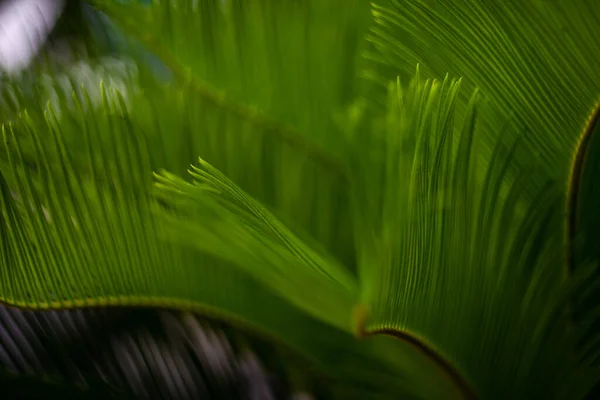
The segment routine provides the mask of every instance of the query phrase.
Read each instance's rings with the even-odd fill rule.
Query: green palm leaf
[[[479,1],[445,2],[394,1],[392,7],[372,6],[374,21],[364,76],[377,84],[364,86],[356,78],[366,18],[361,3],[341,10],[335,1],[276,2],[158,1],[149,6],[125,6],[101,0],[93,2],[133,36],[161,56],[177,78],[166,86],[147,75],[139,65],[141,87],[128,104],[119,94],[102,90],[102,104],[93,108],[87,90],[73,97],[74,110],[54,117],[52,107],[11,119],[3,130],[6,161],[1,171],[0,300],[8,304],[39,309],[105,306],[147,306],[191,310],[264,335],[275,345],[292,349],[334,378],[337,397],[380,398],[583,398],[598,381],[598,339],[586,329],[598,321],[594,304],[572,318],[573,299],[587,304],[597,281],[592,267],[597,257],[590,244],[575,249],[575,233],[565,243],[578,258],[571,274],[565,277],[564,195],[573,149],[597,90],[582,77],[591,74],[596,56],[577,47],[572,49],[580,62],[576,67],[559,55],[571,41],[559,41],[554,21],[594,20],[595,9],[585,15],[582,0],[569,7],[541,2],[486,5]],[[590,161],[579,175],[578,198],[594,197],[590,177],[596,169]],[[577,28],[568,28],[565,36],[592,45]],[[594,204],[577,200],[579,216]],[[190,169],[191,183],[182,175],[199,156],[200,164]],[[394,77],[409,75],[413,78],[405,88]],[[537,11],[541,22],[521,28]],[[588,243],[594,228],[584,227],[583,242]],[[532,57],[556,62],[531,66]],[[567,76],[572,87],[564,88],[560,77]],[[388,334],[361,339],[351,335]],[[60,96],[60,107],[72,100]],[[464,80],[450,80],[447,71]]]
[[[42,145],[38,133],[44,129],[31,119],[24,119],[37,153],[37,173],[23,163],[22,151],[9,126],[4,128],[6,148],[12,167],[4,173],[2,204],[7,217],[3,220],[2,285],[2,302],[36,309],[111,306],[148,306],[184,309],[227,320],[244,329],[265,334],[273,341],[295,349],[326,371],[333,367],[335,379],[358,382],[361,374],[368,370],[377,371],[373,382],[386,382],[381,389],[370,389],[387,393],[428,391],[446,393],[439,386],[429,389],[426,385],[393,383],[403,370],[409,375],[432,368],[417,354],[400,359],[391,355],[406,351],[392,343],[379,340],[362,343],[351,337],[352,281],[347,272],[337,272],[343,285],[329,285],[325,276],[311,278],[313,263],[295,262],[299,267],[295,277],[285,272],[290,282],[298,282],[304,291],[322,287],[331,291],[322,293],[324,298],[314,297],[318,302],[306,303],[300,291],[283,293],[269,280],[256,281],[256,275],[177,243],[163,240],[164,233],[169,231],[165,221],[154,217],[153,211],[158,206],[151,194],[150,176],[143,173],[151,170],[144,144],[145,136],[131,123],[123,105],[116,104],[114,98],[105,95],[103,112],[80,113],[78,125],[82,132],[84,146],[69,145],[50,113],[46,129],[54,141],[53,145]],[[363,360],[358,368],[342,368],[337,353]],[[72,154],[80,154],[81,148],[87,148],[87,165],[81,170],[74,167]],[[21,195],[23,204],[33,204],[32,208],[19,206],[10,189],[15,187]],[[227,247],[202,247],[205,252],[222,255]],[[435,375],[412,376],[408,382],[435,379]],[[310,318],[292,304],[306,308],[323,322]],[[108,126],[109,137],[99,137],[99,126]],[[329,328],[322,322],[345,329],[341,330]],[[66,123],[60,126],[61,130],[74,126]],[[287,302],[273,292],[287,295]],[[58,165],[51,163],[50,159],[58,160]],[[335,307],[326,303],[329,298]],[[335,296],[345,292],[344,298]],[[328,306],[319,311],[319,305]]]
[[[190,200],[182,199],[183,205],[176,204],[177,208],[190,204],[186,208],[193,207],[194,202],[201,201],[199,209],[201,213],[186,230],[181,220],[175,219],[173,232],[167,231],[167,236],[182,235],[179,241],[187,239],[202,251],[215,254],[222,258],[232,261],[246,269],[248,273],[293,303],[300,301],[297,305],[317,317],[343,330],[352,331],[349,317],[356,302],[357,286],[356,279],[330,256],[320,254],[301,242],[280,222],[271,216],[263,207],[237,188],[234,184],[209,165],[201,160],[201,168],[192,167],[191,176],[201,184],[190,185],[173,175],[164,173],[158,177],[163,201],[185,192]],[[313,290],[317,295],[309,297],[304,296],[307,290]],[[244,247],[237,248],[234,243],[241,243]],[[187,212],[185,218],[191,218]]]
[[[507,173],[515,158],[515,147],[506,148],[499,142],[492,158],[479,170],[476,155],[482,144],[475,139],[477,100],[473,98],[462,132],[455,138],[454,105],[458,98],[458,82],[447,79],[442,82],[422,81],[418,74],[407,91],[392,86],[385,134],[377,130],[362,132],[356,142],[359,157],[354,163],[355,215],[362,302],[371,313],[358,327],[360,333],[386,333],[395,335],[434,359],[466,398],[525,398],[540,394],[547,398],[572,396],[571,390],[594,384],[595,368],[582,376],[573,356],[577,338],[566,331],[567,317],[562,311],[570,292],[562,287],[561,228],[561,195],[552,184],[539,185],[546,188],[531,200],[523,189],[530,181],[545,179],[531,166],[516,177]],[[272,253],[273,239],[256,240],[263,235],[252,228],[265,220],[262,210],[246,198],[243,211],[239,209],[241,194],[215,170],[204,163],[190,172],[198,183],[190,186],[171,176],[160,178],[161,186],[169,182],[168,195],[173,206],[188,211],[172,225],[201,247],[207,246],[222,257],[239,257],[238,264],[249,263],[250,254],[263,255]],[[212,244],[221,235],[245,228],[254,230],[254,237],[233,235],[228,247]],[[244,218],[235,227],[227,216]],[[213,217],[221,215],[218,228]],[[261,266],[270,263],[262,257]],[[506,326],[521,328],[507,331]]]
[[[417,345],[441,363],[451,376],[463,376],[472,386],[457,378],[466,398],[571,398],[574,382],[569,379],[579,369],[569,361],[577,340],[565,330],[568,320],[563,308],[566,300],[562,285],[561,222],[561,193],[550,182],[532,199],[523,188],[535,180],[545,180],[532,164],[515,177],[507,174],[509,165],[527,165],[529,160],[517,159],[514,150],[499,143],[488,163],[477,163],[477,156],[481,145],[473,99],[461,132],[446,122],[453,118],[458,82],[420,81],[418,77],[406,91],[394,87],[390,109],[390,134],[382,136],[381,151],[358,168],[362,171],[358,193],[375,193],[357,208],[360,227],[357,231],[363,284],[362,297],[371,314],[362,328],[367,333],[387,333]],[[359,148],[373,148],[368,143],[374,135],[368,132]]]
[[[540,160],[541,165],[552,178],[566,179],[569,163],[584,123],[599,96],[600,86],[592,79],[599,61],[597,52],[589,50],[598,48],[598,39],[593,28],[600,17],[600,9],[593,1],[579,0],[568,2],[546,1],[518,1],[488,2],[473,0],[424,2],[417,0],[394,0],[373,6],[375,25],[370,34],[371,49],[369,53],[375,69],[389,79],[397,75],[410,76],[416,63],[422,63],[426,75],[441,78],[447,73],[464,77],[469,89],[477,85],[494,106],[481,117],[489,127],[498,127],[511,112],[522,129],[521,134]],[[491,151],[494,142],[493,137],[488,146],[487,155]]]
[[[332,133],[334,127],[331,113],[352,101],[356,92],[355,76],[362,36],[368,20],[368,3],[354,0],[341,9],[335,1],[311,1],[276,3],[269,1],[248,2],[244,1],[202,1],[198,2],[178,1],[155,1],[150,5],[121,5],[111,1],[100,0],[91,2],[117,22],[126,32],[146,45],[163,60],[178,80],[188,81],[203,98],[227,103],[240,114],[257,114],[252,109],[259,109],[258,117],[276,125],[285,124],[300,132],[302,136],[333,149],[340,144]],[[199,39],[194,42],[188,41],[191,36]],[[299,140],[295,135],[291,135],[290,140]]]

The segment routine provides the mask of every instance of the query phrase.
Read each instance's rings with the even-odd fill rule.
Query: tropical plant
[[[72,76],[62,79],[74,92],[39,90],[10,92],[15,111],[5,118],[1,159],[0,300],[9,306],[39,310],[147,307],[191,312],[263,343],[290,371],[295,386],[319,385],[328,389],[318,398],[527,399],[583,399],[592,395],[600,377],[598,328],[598,248],[593,239],[600,219],[594,178],[598,168],[600,106],[595,106],[600,86],[593,78],[598,64],[600,4],[589,1],[390,0],[371,5],[362,0],[168,0],[144,4],[89,0],[127,37],[122,47],[137,63],[137,72],[120,81],[121,91],[102,84],[96,98]],[[173,385],[176,380],[194,380],[182,362],[148,362]],[[159,80],[137,48],[140,44],[159,58],[172,75],[169,81]],[[39,333],[33,332],[10,348],[22,355]],[[143,364],[153,352],[127,358]],[[132,374],[133,362],[120,373]],[[138,336],[128,342],[149,343]]]

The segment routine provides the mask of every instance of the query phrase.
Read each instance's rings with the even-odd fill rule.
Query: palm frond
[[[580,340],[584,359],[590,365],[595,366],[600,365],[600,358],[591,351],[596,346],[590,345],[600,328],[600,321],[589,317],[596,315],[600,302],[598,295],[598,278],[600,271],[598,267],[600,256],[598,249],[596,232],[600,224],[600,220],[596,206],[599,194],[595,182],[600,170],[598,151],[599,145],[600,108],[598,105],[591,115],[578,147],[570,175],[567,205],[566,243],[565,247],[566,261],[565,276],[571,276],[576,275],[590,263],[595,267],[592,276],[581,289],[571,305],[572,323],[588,329],[583,331],[583,336]],[[595,388],[595,397],[600,391],[600,384]]]
[[[105,0],[92,2],[134,38],[158,53],[173,74],[173,82],[159,82],[140,65],[140,86],[129,102],[102,89],[101,105],[94,108],[88,90],[55,101],[69,111],[57,116],[56,105],[13,118],[3,129],[5,162],[1,170],[0,300],[11,305],[40,309],[109,306],[148,306],[193,311],[263,335],[274,345],[300,353],[318,370],[330,372],[337,398],[396,398],[583,399],[600,377],[598,337],[587,329],[599,322],[592,300],[597,282],[594,224],[582,226],[582,248],[569,236],[577,267],[566,277],[565,262],[564,212],[565,185],[575,143],[599,89],[587,81],[599,56],[584,49],[596,43],[583,35],[599,10],[580,0],[568,7],[557,3],[508,1],[499,5],[475,0],[424,2],[415,0],[391,1],[389,6],[372,5],[375,23],[370,34],[369,68],[361,73],[376,84],[363,86],[357,78],[362,36],[367,20],[360,1],[341,9],[337,1],[156,1],[149,5],[121,5]],[[576,223],[587,213],[594,222],[592,176],[596,168],[592,157],[577,176]],[[390,79],[412,77],[407,87]],[[575,65],[565,58],[567,49],[578,58]],[[594,155],[596,141],[591,140],[584,150]],[[525,24],[535,14],[540,23]],[[444,78],[425,81],[423,75]]]
[[[398,382],[402,370],[412,377],[410,365],[418,367],[417,371],[429,368],[416,355],[407,360],[389,356],[403,350],[380,340],[360,343],[349,333],[331,328],[301,312],[298,308],[273,293],[273,288],[264,286],[238,267],[184,245],[162,240],[168,225],[152,214],[157,205],[151,193],[150,153],[144,143],[148,138],[129,117],[122,101],[104,94],[102,109],[80,107],[79,117],[63,120],[59,126],[50,112],[45,127],[24,116],[23,123],[35,149],[35,170],[24,164],[21,146],[8,125],[4,127],[5,147],[11,166],[2,171],[2,207],[5,217],[2,221],[2,289],[2,302],[26,308],[44,309],[110,306],[127,306],[174,307],[229,321],[242,329],[261,333],[273,341],[301,353],[322,371],[334,371],[334,380],[365,386],[365,371],[371,371],[370,394],[411,393],[422,391],[444,391],[437,387],[405,383],[431,379],[431,373]],[[342,368],[345,361],[340,355],[362,360],[359,368]],[[345,326],[350,330],[352,302],[342,300],[347,312]],[[78,142],[68,141],[77,126],[82,136]],[[39,134],[47,131],[50,140],[42,144]],[[13,188],[20,194],[21,202],[14,199]],[[344,315],[333,315],[339,321],[344,321]],[[82,154],[86,154],[87,163],[82,163]]]
[[[192,199],[191,203],[184,200],[173,204],[179,209],[185,206],[184,218],[175,219],[174,229],[167,231],[167,236],[181,235],[201,250],[235,262],[264,284],[315,316],[343,330],[350,331],[352,321],[348,318],[356,301],[357,285],[354,277],[331,257],[319,254],[292,235],[281,222],[269,215],[263,208],[242,192],[221,174],[209,165],[201,161],[202,169],[194,168],[192,175],[197,181],[198,185],[189,185],[172,175],[162,174],[159,179],[163,202],[182,194]],[[194,203],[201,201],[199,209],[201,214],[193,219]],[[319,296],[307,297],[302,295],[308,290],[314,290]],[[234,243],[243,243],[248,251],[236,248]],[[184,219],[191,219],[192,223],[186,226]]]
[[[388,121],[389,130],[379,135],[367,131],[357,143],[359,149],[374,149],[356,165],[357,181],[355,199],[360,200],[356,208],[357,238],[362,301],[371,313],[361,328],[365,334],[380,333],[390,334],[419,347],[447,371],[466,398],[570,398],[579,373],[586,384],[596,370],[581,371],[572,355],[576,351],[577,335],[586,330],[580,325],[575,333],[567,331],[568,315],[564,307],[572,293],[565,288],[563,269],[562,198],[560,190],[528,160],[516,159],[515,146],[507,149],[499,139],[492,157],[482,168],[477,158],[483,137],[478,133],[476,97],[472,97],[466,118],[457,130],[453,124],[459,81],[422,81],[418,74],[406,90],[399,85],[391,88]],[[534,198],[523,189],[532,183],[541,188]],[[508,174],[508,166],[528,165],[516,175]],[[598,349],[588,348],[591,354],[597,354]]]
[[[372,45],[369,54],[376,75],[392,79],[397,75],[410,76],[416,63],[423,65],[426,76],[441,78],[447,73],[465,78],[465,83],[471,91],[476,85],[494,106],[481,120],[492,130],[500,125],[511,113],[522,128],[506,139],[510,142],[519,133],[551,178],[566,179],[574,150],[585,121],[600,94],[600,86],[593,79],[600,55],[592,50],[599,47],[597,36],[591,33],[600,17],[600,8],[591,0],[577,0],[570,2],[536,1],[518,1],[488,2],[477,0],[440,0],[428,3],[418,0],[393,0],[373,7],[375,24],[368,39]],[[490,155],[496,138],[491,137],[485,154]]]
[[[270,120],[285,124],[300,132],[300,136],[321,144],[331,151],[341,144],[333,134],[335,127],[332,123],[331,113],[352,101],[356,91],[354,79],[363,32],[368,21],[367,3],[360,1],[345,2],[345,6],[341,9],[335,1],[310,1],[277,3],[269,1],[258,2],[205,0],[196,2],[182,1],[153,1],[151,5],[122,5],[102,0],[93,2],[131,36],[138,39],[163,60],[178,80],[189,81],[202,96],[220,101],[227,99],[236,103],[240,112],[250,112],[254,109]],[[337,24],[329,23],[334,18]],[[190,42],[190,37],[199,38]]]

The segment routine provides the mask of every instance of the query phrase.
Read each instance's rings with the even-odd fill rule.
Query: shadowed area
[[[56,392],[63,386],[67,392],[81,393],[85,398],[110,393],[111,398],[182,399],[287,399],[291,390],[282,379],[265,370],[257,356],[242,347],[234,349],[222,330],[210,327],[191,314],[180,314],[176,312],[120,308],[62,310],[54,311],[32,311],[0,306],[0,369],[3,375],[2,386],[22,398],[39,398],[40,392],[32,389],[45,383]],[[28,378],[32,384],[21,385]],[[26,389],[32,391],[31,397],[27,397]]]

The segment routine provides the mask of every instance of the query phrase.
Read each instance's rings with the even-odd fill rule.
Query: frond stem
[[[356,337],[361,338],[379,334],[393,337],[403,342],[408,344],[419,352],[427,359],[432,361],[446,376],[465,400],[477,400],[478,398],[474,390],[469,383],[451,363],[431,345],[427,343],[415,335],[407,331],[391,328],[384,328],[368,329],[366,326],[370,311],[367,306],[360,304],[354,308],[354,318]]]
[[[575,258],[574,243],[578,227],[578,219],[577,206],[578,202],[583,170],[587,157],[590,142],[593,136],[592,134],[600,123],[600,100],[594,107],[580,136],[576,149],[568,181],[566,208],[565,245],[565,256],[566,261],[564,275],[565,280],[571,276],[575,267]]]
[[[433,362],[447,377],[461,395],[464,400],[478,400],[478,397],[469,383],[451,363],[447,360],[432,347],[414,335],[409,332],[397,329],[387,328],[381,328],[368,331],[364,330],[361,335],[362,337],[379,334],[393,337],[403,342],[408,344],[414,348],[420,353]]]

